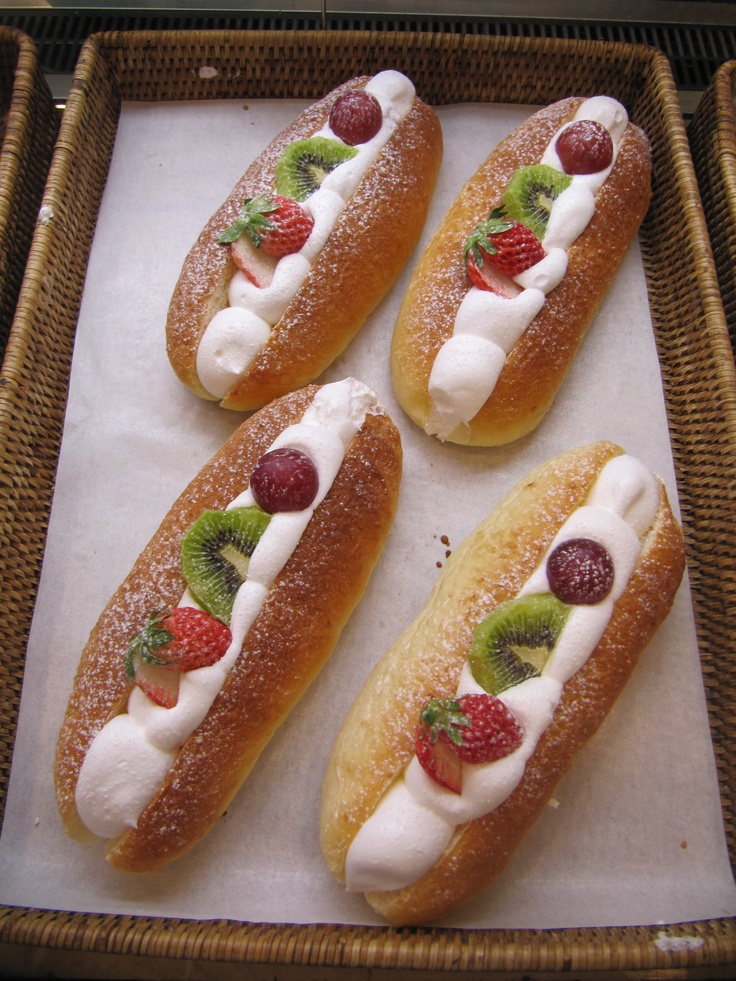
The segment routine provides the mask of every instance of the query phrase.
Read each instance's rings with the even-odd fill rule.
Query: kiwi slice
[[[572,183],[572,177],[545,164],[538,164],[521,168],[514,173],[503,195],[503,201],[507,215],[529,227],[541,241],[544,236],[552,206],[556,198]]]
[[[276,164],[275,171],[276,190],[280,194],[300,202],[305,200],[320,187],[326,176],[342,163],[350,159],[357,154],[358,150],[337,140],[326,137],[317,136],[294,142],[285,148]]]
[[[258,507],[244,507],[227,510],[205,510],[183,536],[181,544],[182,574],[193,596],[206,611],[224,623],[229,624],[235,595],[246,578],[249,560],[271,517]]]
[[[571,609],[549,592],[518,597],[500,605],[476,627],[468,656],[469,664],[475,680],[490,694],[495,695],[531,677],[538,677],[558,639]]]

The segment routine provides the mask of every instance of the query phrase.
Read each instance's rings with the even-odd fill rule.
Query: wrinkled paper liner
[[[519,106],[458,106],[439,109],[445,140],[444,162],[421,244],[393,290],[322,382],[353,375],[373,387],[401,430],[405,459],[399,515],[363,601],[347,627],[330,662],[273,739],[226,815],[189,855],[158,873],[136,878],[108,868],[100,846],[72,843],[63,834],[53,795],[52,755],[80,652],[97,616],[181,490],[244,418],[192,396],[174,377],[165,354],[164,326],[168,303],[186,252],[249,162],[303,107],[301,102],[125,104],[90,259],[78,330],[65,431],[41,584],[32,631],[0,858],[0,900],[6,904],[89,912],[294,923],[371,924],[382,922],[363,900],[330,879],[319,852],[318,821],[322,775],[341,720],[376,660],[422,607],[448,553],[532,467],[573,446],[602,438],[614,440],[664,477],[672,500],[677,500],[659,370],[638,246],[633,246],[550,413],[536,432],[504,449],[473,449],[443,444],[425,435],[406,418],[394,399],[389,374],[389,346],[398,306],[421,249],[462,185],[493,147],[531,111]],[[689,593],[685,582],[670,615],[599,733],[587,747],[505,872],[485,893],[444,923],[469,928],[556,928],[671,923],[736,914],[736,895],[727,857]]]

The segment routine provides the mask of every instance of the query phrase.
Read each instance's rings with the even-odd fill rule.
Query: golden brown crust
[[[537,469],[488,516],[450,558],[423,611],[380,662],[347,717],[333,753],[325,780],[321,823],[322,849],[332,874],[342,881],[348,846],[385,791],[412,756],[415,719],[428,696],[454,691],[475,623],[503,601],[512,598],[538,562],[562,522],[581,503],[604,464],[621,450],[603,441],[572,451]],[[683,573],[684,551],[681,533],[661,487],[658,517],[644,540],[641,557],[600,644],[584,667],[567,684],[552,723],[528,763],[522,783],[504,804],[488,815],[461,827],[442,858],[431,871],[406,889],[366,895],[370,904],[388,920],[401,926],[437,921],[481,891],[499,872],[544,807],[579,749],[599,727],[624,685],[638,657],[667,614]]]
[[[179,856],[200,839],[226,808],[268,740],[329,657],[343,627],[362,594],[388,534],[396,509],[401,471],[401,446],[398,432],[386,414],[370,414],[350,445],[332,488],[314,514],[298,546],[270,590],[266,604],[247,636],[243,651],[206,719],[185,743],[162,790],[142,813],[136,830],[111,843],[108,856],[113,865],[126,871],[149,871]],[[85,647],[57,747],[55,769],[58,805],[68,834],[87,837],[76,811],[74,794],[81,764],[95,733],[121,708],[131,688],[123,667],[125,647],[152,609],[176,605],[185,587],[179,569],[179,543],[182,534],[205,508],[223,508],[245,488],[254,463],[285,427],[299,421],[318,388],[311,386],[262,409],[242,425],[185,490],[104,610]]]
[[[442,131],[435,112],[416,97],[408,113],[356,190],[309,274],[245,375],[221,403],[228,408],[244,411],[254,409],[317,378],[345,348],[398,277],[421,235],[442,158]],[[200,397],[213,399],[197,379],[196,356],[201,337],[212,316],[227,305],[227,285],[236,269],[227,249],[215,242],[218,234],[236,219],[244,198],[273,191],[273,169],[284,147],[295,140],[308,137],[325,125],[334,100],[346,90],[366,85],[368,78],[357,78],[345,83],[299,116],[251,165],[220,208],[207,223],[185,261],[170,304],[166,330],[168,357],[178,377]]]
[[[567,272],[561,283],[547,295],[545,305],[511,351],[492,395],[468,426],[460,426],[448,438],[453,442],[469,445],[501,445],[520,438],[538,426],[551,405],[589,327],[618,270],[648,208],[651,195],[649,143],[643,131],[629,123],[621,143],[615,167],[596,197],[596,211],[589,225],[569,250]],[[471,231],[498,203],[513,173],[521,166],[537,163],[553,135],[574,113],[582,99],[572,97],[537,112],[500,143],[462,189],[417,264],[395,325],[391,353],[392,378],[398,401],[413,421],[424,429],[430,416],[429,375],[440,347],[452,335],[456,313],[469,285],[463,259],[463,247]]]

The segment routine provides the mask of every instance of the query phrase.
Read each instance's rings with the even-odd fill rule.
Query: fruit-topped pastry
[[[468,423],[487,400],[517,340],[542,307],[546,296],[559,285],[567,270],[567,251],[587,226],[595,210],[594,190],[590,181],[579,187],[574,178],[593,174],[603,184],[614,158],[614,141],[610,131],[595,119],[582,119],[572,125],[573,137],[567,137],[570,127],[563,128],[554,139],[543,160],[550,161],[518,168],[510,179],[498,207],[492,209],[488,218],[477,226],[463,246],[470,287],[494,293],[512,301],[527,289],[534,296],[512,331],[503,307],[489,307],[484,318],[483,298],[471,299],[472,311],[469,315],[461,303],[452,337],[439,352],[429,378],[429,393],[435,408],[436,436],[445,437],[460,423]],[[467,362],[470,345],[475,363],[473,396],[469,392]],[[622,131],[619,120],[610,111],[604,115],[618,141]],[[605,133],[610,152],[600,152],[600,130]],[[456,359],[456,349],[462,349],[462,358]],[[580,112],[591,112],[584,102]]]
[[[178,499],[127,578],[108,603],[86,644],[57,748],[56,767],[57,797],[66,828],[71,835],[107,838],[109,861],[124,871],[148,871],[176,858],[194,844],[225,809],[277,728],[330,655],[349,616],[361,596],[394,519],[402,458],[398,433],[371,390],[353,378],[287,395],[245,421]]]
[[[518,595],[500,604],[476,624],[454,696],[430,699],[422,706],[414,742],[415,760],[409,764],[405,778],[409,798],[434,808],[441,821],[447,821],[447,836],[460,818],[478,817],[500,805],[522,778],[527,760],[551,720],[569,666],[559,670],[567,644],[582,645],[574,655],[581,665],[592,650],[601,622],[611,614],[611,603],[602,605],[615,586],[613,555],[600,539],[616,541],[612,547],[623,559],[617,588],[620,594],[638,548],[638,537],[621,529],[618,521],[587,513],[584,505],[562,528],[552,549]],[[353,854],[348,852],[347,875],[362,888],[367,888],[364,866],[369,857],[361,852],[361,831]],[[597,604],[600,608],[589,615],[589,626],[578,613],[569,642],[566,633],[574,606],[589,607]],[[461,803],[447,803],[426,785],[427,777],[438,787],[460,797]],[[596,530],[597,538],[567,537],[580,521]],[[648,487],[650,514],[657,498]],[[375,871],[375,855],[370,856],[370,867]],[[463,799],[464,786],[470,781],[470,788]],[[422,778],[414,764],[421,766]]]
[[[172,366],[182,381],[202,398],[218,400],[227,408],[250,410],[315,379],[340,354],[399,275],[421,234],[440,164],[443,140],[437,115],[417,97],[412,81],[395,70],[349,81],[306,110],[263,150],[207,224],[187,257],[171,301],[167,323],[167,349]]]
[[[651,196],[649,147],[644,133],[629,122],[625,107],[610,97],[565,100],[533,115],[502,141],[462,189],[427,246],[411,280],[394,329],[391,358],[393,385],[402,408],[431,436],[469,445],[500,445],[522,437],[538,425],[550,407],[583,338],[639,227]]]
[[[548,802],[579,751],[604,720],[640,655],[668,613],[684,569],[684,544],[661,481],[634,458],[607,442],[574,449],[536,468],[452,552],[425,605],[379,661],[349,711],[336,740],[325,777],[321,816],[321,847],[331,873],[351,891],[364,892],[370,905],[392,923],[406,925],[438,922],[483,889],[500,872]],[[612,785],[622,774],[611,772]]]

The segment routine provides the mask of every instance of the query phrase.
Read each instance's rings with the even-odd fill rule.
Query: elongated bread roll
[[[661,481],[613,444],[601,442],[570,451],[537,468],[511,492],[450,557],[423,610],[378,663],[345,720],[325,775],[321,821],[321,845],[330,872],[351,890],[365,892],[368,903],[395,925],[413,925],[438,921],[476,895],[499,874],[548,801],[579,750],[597,730],[625,684],[639,656],[668,613],[684,570],[684,543]],[[611,593],[591,605],[564,604],[568,617],[562,632],[552,636],[550,655],[532,673],[493,693],[521,724],[523,743],[492,763],[462,763],[461,794],[437,784],[415,757],[415,737],[422,709],[429,700],[479,693],[489,702],[488,689],[476,679],[477,625],[498,623],[505,612],[539,595],[543,604],[557,606],[546,575],[546,558],[560,542],[581,536],[602,543],[613,559],[614,578]],[[547,611],[544,628],[552,632]]]
[[[471,445],[501,445],[520,438],[538,426],[550,407],[646,213],[650,199],[650,148],[645,134],[629,122],[624,106],[606,97],[565,99],[535,113],[498,145],[458,195],[417,264],[394,328],[391,356],[392,378],[398,400],[411,419],[427,432],[452,442]],[[613,168],[589,175],[568,175],[571,184],[555,199],[541,243],[546,259],[497,285],[499,293],[471,285],[463,252],[471,234],[500,205],[513,177],[523,169],[542,163],[560,173],[561,164],[550,145],[566,124],[589,117],[611,132],[614,154]],[[500,294],[508,288],[520,293],[513,297]]]
[[[320,387],[313,386],[277,400],[244,422],[183,492],[102,613],[84,649],[56,750],[55,774],[58,805],[68,834],[90,839],[90,830],[108,840],[107,856],[112,865],[129,873],[151,871],[182,855],[199,840],[226,809],[272,735],[331,654],[342,629],[362,595],[387,536],[395,514],[401,470],[400,435],[369,389],[352,379]],[[182,675],[175,707],[157,705],[126,674],[126,649],[152,612],[189,604],[182,569],[182,537],[204,512],[249,506],[249,481],[257,461],[274,445],[300,448],[315,464],[319,477],[317,496],[306,510],[274,513],[252,553],[244,582],[238,589],[231,618],[232,644],[220,662]]]
[[[417,243],[425,221],[442,157],[442,132],[436,113],[416,96],[411,81],[396,71],[385,71],[372,78],[360,77],[345,83],[305,111],[270,144],[252,164],[205,227],[186,258],[170,304],[166,329],[168,357],[177,375],[196,394],[236,410],[253,410],[316,379],[341,353],[395,281]],[[384,112],[381,130],[368,141],[347,149],[357,153],[324,177],[318,189],[303,200],[303,207],[316,218],[313,233],[300,251],[280,259],[269,284],[256,287],[236,265],[229,246],[218,243],[218,236],[235,223],[246,199],[276,192],[276,171],[283,154],[298,142],[321,134],[344,147],[328,127],[330,112],[337,99],[354,90],[365,90],[374,95]]]

